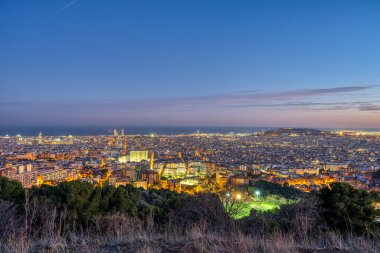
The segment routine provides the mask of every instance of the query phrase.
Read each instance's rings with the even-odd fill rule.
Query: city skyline
[[[380,50],[379,3],[375,1],[320,1],[316,2],[294,1],[243,1],[236,3],[228,1],[194,1],[183,3],[171,1],[119,1],[109,2],[80,0],[68,1],[47,2],[43,1],[2,1],[0,11],[1,37],[0,78],[1,85],[0,108],[1,126],[32,125],[184,126],[243,126],[337,128],[378,128],[380,124]]]

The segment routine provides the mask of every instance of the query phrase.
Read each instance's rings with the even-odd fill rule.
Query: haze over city
[[[1,85],[0,104],[0,125],[60,125],[187,126],[260,126],[277,127],[286,126],[305,127],[378,128],[380,124],[380,1],[159,1],[109,1],[69,0],[49,1],[30,1],[1,1],[0,6],[0,81]]]

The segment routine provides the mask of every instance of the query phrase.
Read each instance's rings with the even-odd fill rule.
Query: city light
[[[114,129],[113,135],[83,136],[74,135],[56,136],[46,136],[37,130],[34,136],[24,136],[0,137],[1,157],[5,162],[0,170],[2,174],[12,179],[20,181],[26,188],[46,183],[55,184],[63,181],[82,180],[101,185],[107,181],[116,186],[128,184],[145,188],[165,189],[192,194],[200,192],[209,192],[220,193],[225,199],[244,200],[252,198],[264,203],[267,195],[263,196],[264,187],[258,186],[249,191],[250,185],[255,184],[258,175],[264,181],[293,187],[306,192],[317,190],[338,181],[346,181],[358,188],[369,190],[376,189],[376,179],[371,180],[372,176],[380,166],[379,141],[377,136],[371,135],[357,137],[357,135],[346,135],[309,129],[285,128],[247,134],[205,134],[206,138],[194,134],[168,135],[161,135],[159,143],[150,138],[157,135],[153,133],[146,135],[125,135],[123,130]],[[335,147],[323,153],[316,151],[315,146],[331,146]],[[343,149],[356,151],[342,157],[338,151]],[[267,153],[275,148],[276,152]],[[363,138],[369,139],[363,143]]]
[[[259,197],[261,193],[259,190],[256,190],[255,193],[256,197]]]

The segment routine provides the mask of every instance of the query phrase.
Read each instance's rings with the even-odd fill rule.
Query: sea
[[[41,132],[45,136],[68,136],[66,135],[80,136],[112,135],[114,129],[117,129],[120,135],[120,130],[123,129],[125,134],[135,134],[148,135],[152,134],[161,135],[174,135],[183,134],[206,133],[219,133],[223,134],[232,133],[252,133],[262,131],[267,131],[276,128],[266,127],[199,127],[195,126],[189,127],[159,126],[153,127],[155,126],[0,126],[0,136],[13,136],[17,135],[26,136],[37,136]]]
[[[152,134],[161,135],[173,135],[184,134],[205,133],[209,134],[214,133],[226,134],[233,133],[250,133],[261,132],[279,128],[279,127],[217,127],[193,126],[186,127],[180,126],[181,127],[175,126],[0,126],[0,136],[13,136],[17,135],[26,136],[37,136],[40,131],[45,136],[69,136],[67,135],[79,136],[112,135],[114,129],[117,129],[120,135],[120,130],[123,129],[125,134],[139,135],[148,135]],[[380,129],[357,129],[347,128],[343,129],[339,128],[319,128],[319,130],[350,130],[380,132]]]

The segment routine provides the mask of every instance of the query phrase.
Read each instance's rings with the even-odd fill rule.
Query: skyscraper
[[[119,147],[119,137],[117,129],[114,129],[114,145],[117,147]]]
[[[38,144],[42,144],[43,142],[43,138],[41,130],[38,135]]]

